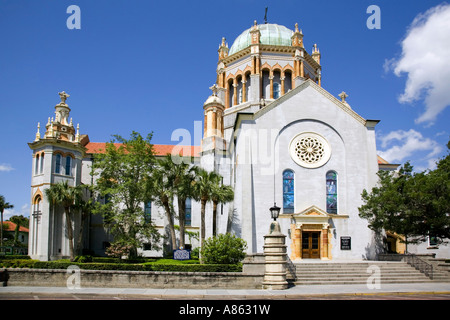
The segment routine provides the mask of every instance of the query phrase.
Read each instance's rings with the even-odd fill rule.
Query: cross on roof
[[[59,92],[60,97],[61,99],[61,103],[65,104],[66,99],[71,96],[66,93],[64,92],[66,91],[61,91],[63,92]]]
[[[342,102],[344,103],[346,102],[345,100],[348,96],[343,90],[338,96],[340,97]]]

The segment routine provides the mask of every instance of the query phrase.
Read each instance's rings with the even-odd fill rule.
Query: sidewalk
[[[414,293],[419,294],[450,294],[450,283],[418,283],[416,284],[381,284],[380,289],[371,289],[364,285],[325,285],[295,286],[285,290],[262,290],[251,289],[247,290],[237,289],[153,289],[127,288],[90,288],[70,289],[63,287],[21,287],[23,286],[0,287],[0,301],[4,295],[11,294],[17,294],[32,295],[36,294],[75,295],[91,295],[125,297],[167,299],[215,299],[219,300],[236,299],[295,299],[296,297],[316,295],[320,296],[327,295],[365,295]]]

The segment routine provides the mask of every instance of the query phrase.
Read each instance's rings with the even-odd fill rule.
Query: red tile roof
[[[10,221],[4,221],[4,224],[8,225],[8,229],[4,230],[5,231],[14,231],[16,227],[16,224]],[[22,226],[20,226],[19,229],[20,232],[29,232],[29,229]]]
[[[163,156],[168,154],[172,154],[174,152],[183,156],[189,156],[198,157],[200,156],[201,148],[200,146],[190,146],[168,145],[157,145],[153,145],[154,152],[156,156]],[[102,142],[101,143],[95,142],[90,142],[85,146],[87,149],[86,153],[91,154],[100,153],[104,153],[106,149],[106,143]],[[118,147],[122,144],[118,143],[115,143],[116,147]]]

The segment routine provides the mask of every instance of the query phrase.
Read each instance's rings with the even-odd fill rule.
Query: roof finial
[[[265,14],[264,19],[266,25],[267,23],[267,17],[268,7],[266,7],[265,10]]]
[[[218,86],[219,85],[215,84],[213,85],[208,89],[211,89],[213,93],[212,95],[215,96],[217,96],[218,90]]]
[[[338,96],[341,98],[341,102],[344,103],[346,103],[346,101],[345,101],[348,96],[343,90]]]
[[[38,141],[40,138],[40,124],[38,121],[36,136],[35,141]]]
[[[59,93],[61,100],[61,104],[65,104],[65,102],[68,97],[69,97],[71,96],[66,93],[64,92],[66,91],[61,91],[63,92],[59,92]]]

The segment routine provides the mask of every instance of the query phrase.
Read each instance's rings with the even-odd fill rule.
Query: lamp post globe
[[[274,202],[274,206],[270,208],[271,216],[275,222],[276,220],[279,216],[279,215],[281,208],[275,205],[277,204],[275,203]]]

